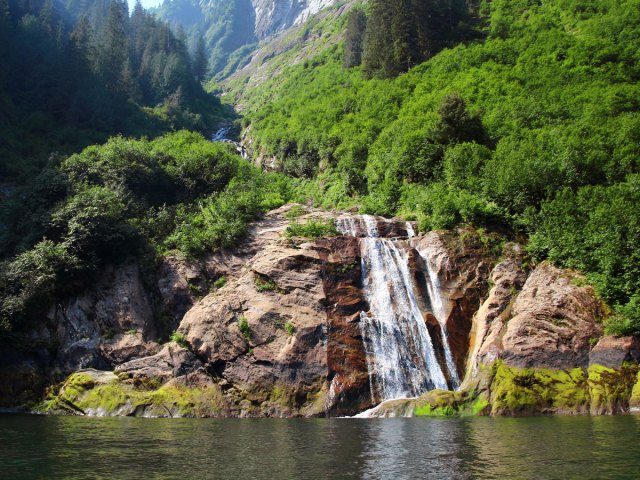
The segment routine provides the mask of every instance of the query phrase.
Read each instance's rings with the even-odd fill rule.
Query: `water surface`
[[[0,478],[81,479],[85,478],[132,479],[292,479],[471,479],[476,478],[551,479],[640,478],[640,450],[638,446],[640,416],[594,417],[424,419],[213,420],[203,419],[163,419],[50,417],[4,415],[0,417]]]

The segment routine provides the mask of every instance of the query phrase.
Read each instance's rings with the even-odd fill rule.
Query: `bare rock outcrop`
[[[503,261],[493,270],[491,278],[494,284],[487,299],[479,309],[474,319],[472,354],[469,359],[468,379],[473,378],[481,365],[488,365],[500,359],[509,366],[523,368],[531,367],[564,370],[588,366],[592,340],[602,336],[603,329],[601,321],[604,315],[603,306],[590,286],[582,286],[581,277],[573,272],[557,268],[547,263],[540,264],[528,276],[521,265],[521,259],[516,255]]]
[[[59,350],[55,363],[58,369],[63,372],[75,371],[79,368],[93,368],[106,369],[125,362],[133,358],[155,354],[159,349],[159,345],[154,341],[159,337],[149,295],[142,280],[137,263],[130,262],[116,268],[110,267],[104,270],[99,277],[94,287],[81,294],[53,307],[49,314],[50,323],[54,324]]]
[[[591,351],[589,357],[589,361],[590,365],[601,365],[605,367],[619,369],[627,362],[640,363],[640,339],[637,337],[629,336],[625,337],[605,336],[600,339],[596,345]]]

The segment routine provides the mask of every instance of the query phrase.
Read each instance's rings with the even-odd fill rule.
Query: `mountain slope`
[[[589,278],[619,315],[610,318],[611,332],[640,332],[640,283],[637,277],[640,223],[637,207],[640,166],[640,85],[640,57],[635,46],[640,39],[640,1],[618,0],[604,3],[585,0],[569,0],[508,2],[500,0],[489,3],[477,13],[485,38],[445,50],[423,64],[394,79],[367,79],[359,68],[344,69],[341,42],[327,48],[294,65],[287,65],[291,52],[265,59],[259,70],[268,74],[231,77],[222,85],[230,90],[228,101],[242,105],[247,146],[262,163],[292,175],[315,179],[314,201],[327,208],[359,206],[365,212],[416,218],[424,230],[469,223],[531,237],[530,253],[589,273]]]
[[[254,48],[256,43],[270,36],[303,22],[324,8],[340,2],[336,0],[304,0],[300,1],[282,0],[166,0],[155,12],[159,17],[175,26],[180,26],[185,29],[193,47],[201,36],[204,40],[210,55],[210,70],[215,74],[223,71],[231,55],[235,53],[235,57],[244,57]]]

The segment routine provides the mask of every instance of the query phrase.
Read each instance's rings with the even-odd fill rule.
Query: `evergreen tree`
[[[38,20],[40,27],[49,37],[53,37],[55,30],[56,23],[55,12],[52,0],[46,0],[41,9],[38,16]]]
[[[398,73],[393,60],[393,53],[390,47],[393,42],[391,31],[392,15],[392,10],[385,0],[372,0],[370,6],[371,13],[367,25],[362,63],[364,72],[367,77],[378,75],[384,77],[391,77]]]
[[[193,73],[195,77],[196,81],[200,83],[206,80],[206,76],[208,71],[208,60],[205,48],[204,40],[200,37],[197,43],[193,63]]]
[[[103,39],[98,48],[98,59],[97,70],[109,90],[115,91],[119,90],[121,75],[127,59],[128,46],[127,42],[125,16],[126,3],[123,3],[117,0],[112,0],[110,7],[105,29],[102,35]]]
[[[344,64],[347,69],[361,64],[364,45],[364,39],[367,23],[367,18],[363,10],[358,8],[350,11],[347,21],[347,26],[345,40]]]
[[[90,22],[87,16],[84,15],[80,17],[73,30],[70,39],[77,56],[89,65],[91,65],[95,57],[95,52],[93,30]]]
[[[368,25],[366,31],[363,64],[363,70],[367,76],[391,77],[406,71],[434,55],[440,50],[454,42],[473,37],[469,31],[467,5],[466,0],[392,0],[384,2],[380,0],[372,0]],[[470,0],[471,5],[478,2]]]

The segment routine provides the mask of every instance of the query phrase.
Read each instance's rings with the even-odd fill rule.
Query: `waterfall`
[[[442,300],[441,294],[440,283],[437,275],[428,259],[420,251],[418,252],[426,264],[429,280],[427,287],[434,315],[438,321],[441,331],[443,347],[447,369],[449,373],[452,385],[451,386],[453,390],[458,390],[460,386],[460,380],[454,358],[449,344],[448,335],[446,324],[447,317]]]
[[[409,268],[409,256],[406,248],[399,248],[399,242],[385,238],[380,238],[377,218],[365,215],[361,217],[344,216],[337,219],[337,228],[343,234],[360,238],[362,272],[364,292],[370,307],[369,312],[361,312],[360,328],[365,344],[370,382],[374,401],[378,402],[393,399],[416,397],[429,390],[449,388],[445,375],[437,359],[433,343],[414,291],[414,281]],[[455,365],[447,343],[445,350],[447,365],[452,383],[457,387],[457,376],[453,376]],[[428,290],[433,303],[439,303],[442,312],[442,303],[431,280]],[[443,339],[447,333],[442,320],[443,315],[434,312],[443,330]],[[406,223],[407,237],[416,236],[411,224]]]

